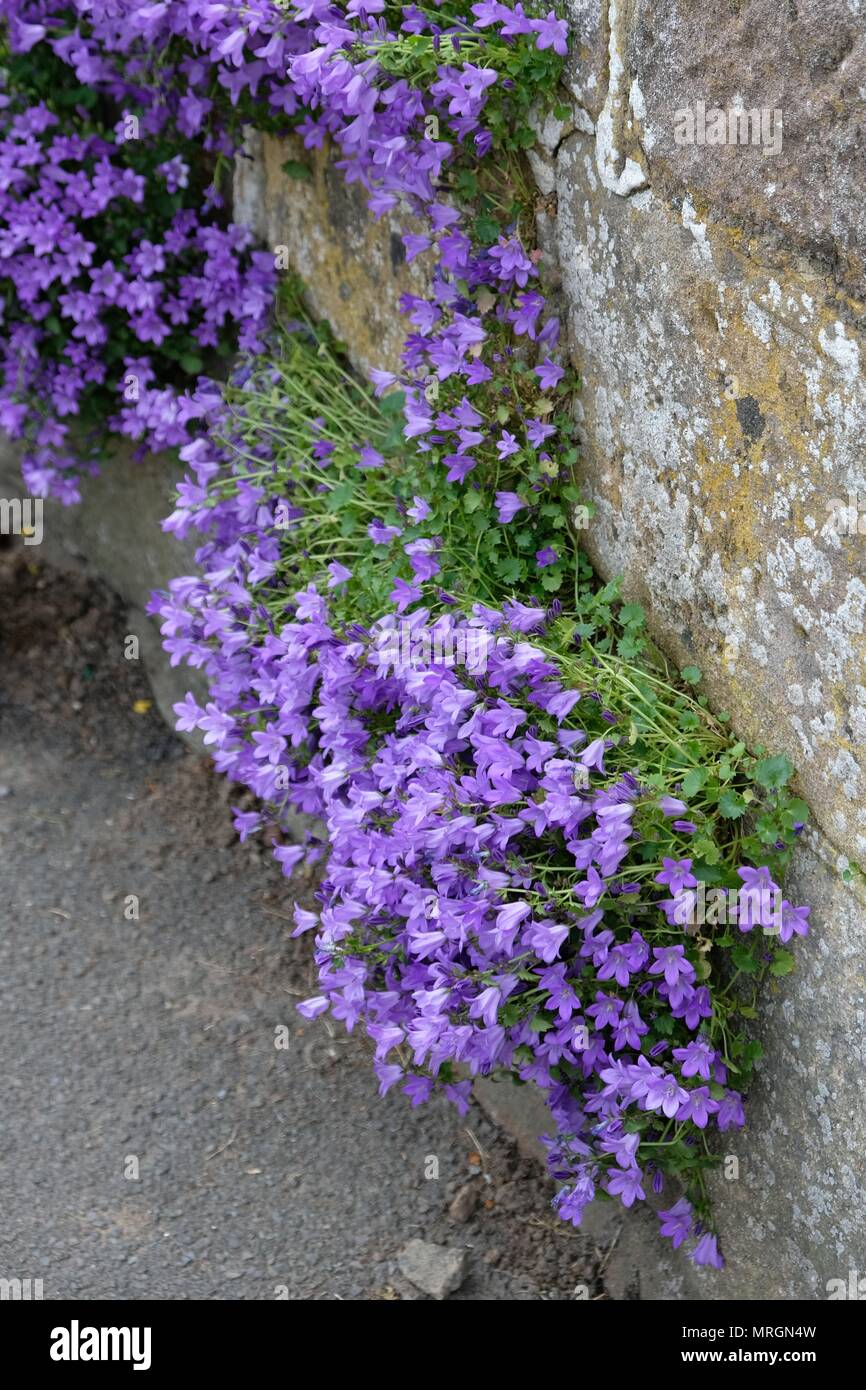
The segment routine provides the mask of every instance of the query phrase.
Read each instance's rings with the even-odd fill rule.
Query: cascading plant
[[[561,1215],[576,1224],[594,1196],[633,1203],[664,1195],[660,1230],[678,1246],[692,1237],[698,1264],[720,1265],[705,1179],[716,1158],[709,1135],[743,1123],[742,1096],[761,1049],[747,1034],[765,978],[791,970],[790,938],[807,932],[808,908],[786,902],[777,886],[806,817],[785,759],[746,749],[695,692],[699,671],[673,672],[647,636],[642,610],[596,578],[577,540],[592,511],[576,489],[572,397],[578,384],[560,348],[560,325],[541,289],[529,180],[522,162],[539,115],[558,109],[568,25],[554,10],[488,0],[466,5],[191,0],[184,6],[129,0],[0,0],[9,46],[0,151],[0,227],[9,346],[0,369],[0,422],[30,440],[29,484],[75,500],[66,417],[158,446],[179,445],[189,469],[166,529],[202,533],[197,571],[154,598],[171,658],[204,668],[211,690],[203,709],[191,695],[177,708],[181,728],[201,729],[219,770],[256,793],[262,809],[235,814],[241,836],[269,831],[286,874],[303,860],[323,866],[318,913],[296,910],[297,931],[313,930],[320,992],[301,1008],[363,1026],[374,1041],[381,1090],[399,1085],[416,1104],[440,1088],[463,1108],[473,1074],[503,1071],[544,1091],[551,1113],[550,1161]],[[366,190],[371,211],[422,219],[403,239],[408,259],[426,252],[433,267],[429,294],[403,296],[409,327],[400,368],[357,379],[325,329],[307,318],[295,286],[286,285],[274,334],[262,341],[274,268],[236,229],[215,226],[188,144],[198,140],[217,162],[233,151],[244,121],[294,131],[308,150],[331,142],[337,167]],[[250,352],[222,391],[206,381],[190,394],[171,373],[197,375],[199,350],[226,349],[236,336]],[[139,400],[117,404],[121,370],[148,389]],[[295,811],[318,818],[299,844],[289,834]],[[105,135],[134,114],[145,140]],[[53,237],[68,247],[62,263],[48,255]]]
[[[16,22],[7,37],[0,111],[0,321],[5,329],[0,361],[0,427],[24,444],[23,475],[31,492],[70,503],[80,500],[79,479],[105,457],[112,436],[124,436],[153,449],[173,447],[189,439],[188,425],[202,418],[213,386],[203,374],[240,349],[257,348],[269,313],[275,277],[272,256],[253,249],[251,234],[223,218],[191,111],[172,112],[142,95],[136,64],[129,62],[92,86],[86,65],[79,78],[69,65],[67,25],[58,24],[53,45],[38,40],[39,27]]]
[[[262,811],[235,813],[241,835],[285,828],[298,810],[316,817],[328,831],[274,849],[286,872],[327,855],[318,914],[296,909],[297,931],[315,930],[320,991],[301,1010],[363,1025],[374,1042],[381,1091],[398,1084],[416,1104],[440,1089],[464,1107],[471,1075],[502,1071],[543,1088],[557,1132],[548,1142],[560,1215],[575,1222],[598,1194],[632,1205],[675,1180],[684,1193],[661,1211],[661,1230],[678,1245],[693,1233],[698,1263],[720,1264],[706,1192],[705,1173],[717,1160],[708,1136],[743,1123],[742,1093],[761,1049],[746,1033],[764,976],[786,974],[794,960],[784,943],[807,930],[808,909],[788,903],[775,888],[807,811],[787,790],[791,769],[784,759],[753,756],[687,687],[700,673],[672,676],[645,634],[642,612],[594,579],[563,519],[571,496],[570,468],[542,457],[536,485],[527,459],[479,450],[469,480],[447,466],[447,444],[427,435],[420,450],[404,437],[411,401],[396,382],[378,398],[352,376],[323,326],[315,328],[295,302],[267,357],[244,366],[208,436],[185,451],[193,473],[167,526],[182,534],[199,527],[208,537],[198,555],[203,577],[178,580],[156,603],[171,656],[205,668],[211,697],[202,709],[190,695],[177,709],[182,728],[202,730],[220,769],[261,798]],[[466,394],[462,384],[441,383],[439,423],[480,434],[496,417],[504,387],[494,374]],[[493,314],[488,352],[495,359],[509,326]],[[538,582],[559,565],[555,599]],[[515,430],[522,411],[518,382],[509,407]]]

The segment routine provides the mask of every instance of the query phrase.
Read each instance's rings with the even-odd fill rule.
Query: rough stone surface
[[[456,1194],[449,1207],[449,1217],[454,1223],[462,1225],[469,1221],[476,1209],[481,1195],[478,1180],[463,1185]]]
[[[387,217],[375,222],[367,212],[365,192],[358,184],[346,184],[327,151],[305,151],[300,141],[249,132],[244,155],[237,160],[234,184],[234,213],[237,220],[251,226],[270,249],[285,248],[292,268],[305,279],[313,312],[329,321],[349,346],[358,366],[397,370],[406,329],[399,312],[399,299],[404,292],[424,293],[431,265],[425,253],[407,262],[401,232],[424,230],[410,219]],[[290,160],[308,165],[312,178],[300,181],[284,172],[283,165]]]
[[[467,1259],[465,1250],[449,1249],[421,1239],[412,1239],[398,1256],[398,1264],[401,1272],[417,1289],[440,1301],[459,1289],[467,1274]]]
[[[785,750],[801,770],[801,784],[829,839],[852,858],[866,860],[866,635],[866,537],[838,535],[833,526],[833,501],[859,491],[865,500],[866,385],[859,371],[859,341],[825,283],[811,267],[768,265],[741,247],[729,231],[702,224],[686,195],[676,211],[647,190],[627,198],[610,193],[598,176],[592,139],[577,133],[566,140],[558,155],[558,249],[575,361],[584,377],[581,482],[598,509],[586,545],[603,573],[625,573],[627,593],[643,602],[667,650],[684,664],[698,663],[717,708],[729,708],[743,737]]]
[[[566,64],[566,78],[571,94],[578,106],[588,113],[593,121],[599,116],[606,94],[606,66],[608,50],[608,20],[607,5],[601,0],[571,0],[567,8],[570,30],[570,51]]]
[[[551,1121],[550,1112],[538,1087],[517,1085],[509,1077],[477,1077],[474,1084],[475,1093],[480,1103],[492,1119],[515,1138],[522,1153],[528,1157],[541,1157],[545,1152],[539,1140],[540,1135],[549,1131]]]
[[[581,484],[597,508],[586,546],[603,575],[624,574],[626,595],[644,602],[657,637],[675,660],[700,666],[715,707],[728,709],[741,736],[789,753],[818,824],[789,877],[790,897],[814,903],[814,936],[798,946],[798,971],[771,987],[759,1025],[767,1057],[749,1103],[747,1130],[729,1144],[739,1177],[715,1182],[728,1268],[721,1276],[654,1256],[647,1213],[626,1224],[610,1263],[619,1296],[730,1298],[826,1298],[827,1281],[866,1267],[864,1053],[864,893],[840,878],[849,861],[866,863],[866,471],[866,386],[862,375],[863,292],[863,152],[863,20],[846,3],[742,3],[709,10],[683,3],[575,3],[569,7],[579,43],[570,64],[572,91],[586,117],[556,150],[557,219],[542,241],[560,279],[574,361],[583,377]],[[782,111],[782,148],[677,144],[675,112],[698,103]],[[860,502],[860,534],[840,534],[834,519],[851,494]]]
[[[676,197],[685,186],[709,222],[737,227],[788,257],[796,253],[822,266],[830,279],[857,296],[862,296],[866,235],[864,117],[866,94],[866,29],[861,5],[844,0],[741,0],[737,4],[698,6],[687,0],[634,0],[624,36],[631,87],[641,113],[642,139],[651,166],[653,187],[664,198]],[[676,143],[674,115],[703,100],[707,112],[736,110],[765,112],[761,136],[752,144],[752,124],[738,123],[736,147]],[[708,121],[708,139],[718,139],[726,127],[715,117]]]
[[[724,1220],[725,1247],[740,1298],[827,1298],[829,1280],[848,1280],[850,1270],[866,1271],[866,1164],[864,1160],[864,1077],[866,1073],[866,977],[864,973],[863,907],[840,880],[818,837],[800,853],[786,884],[798,901],[812,899],[821,905],[815,935],[798,945],[796,973],[768,990],[762,1004],[762,1040],[767,1053],[749,1100],[747,1130],[728,1138],[728,1152],[738,1160],[737,1176],[728,1182],[720,1175],[713,1180],[714,1195]],[[729,1282],[725,1275],[696,1271],[692,1280],[701,1297],[728,1298]]]

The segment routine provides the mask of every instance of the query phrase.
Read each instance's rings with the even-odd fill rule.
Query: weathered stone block
[[[866,106],[866,29],[860,7],[845,0],[740,0],[735,4],[696,5],[688,0],[636,0],[624,6],[627,30],[622,48],[631,83],[642,107],[643,142],[651,165],[654,191],[669,200],[688,186],[693,202],[710,223],[735,227],[788,256],[801,255],[850,293],[861,296],[866,248],[866,149],[862,140]],[[703,101],[707,120],[702,122],[706,143],[676,141],[676,112],[694,108]],[[741,118],[722,122],[710,112],[763,114],[758,140],[753,122]],[[737,145],[720,143],[733,132]]]
[[[798,946],[798,970],[769,988],[760,1025],[766,1057],[748,1106],[748,1128],[729,1145],[739,1176],[714,1183],[728,1268],[722,1275],[661,1258],[646,1211],[628,1226],[616,1252],[618,1284],[648,1297],[827,1298],[829,1281],[866,1268],[864,1052],[866,919],[862,879],[841,880],[849,860],[866,862],[866,384],[863,377],[862,218],[863,149],[852,135],[863,117],[863,23],[846,4],[739,4],[723,11],[636,0],[605,5],[606,51],[595,46],[600,103],[591,108],[595,130],[577,129],[556,150],[556,235],[544,247],[558,262],[574,361],[583,377],[581,482],[598,509],[585,545],[603,575],[624,574],[626,594],[645,603],[655,635],[676,660],[700,665],[715,708],[727,708],[743,738],[789,752],[817,819],[817,832],[801,847],[787,885],[792,899],[814,903],[814,936]],[[782,108],[784,141],[777,155],[739,145],[679,145],[674,138],[675,112],[703,100],[707,105]],[[585,21],[587,5],[575,4],[575,23]]]
[[[425,253],[408,262],[401,233],[425,230],[405,217],[375,220],[368,214],[366,194],[359,184],[347,184],[330,151],[304,151],[301,141],[248,132],[244,154],[237,159],[234,186],[234,219],[251,226],[268,248],[287,247],[290,264],[306,283],[312,312],[330,322],[338,336],[349,345],[353,359],[360,367],[398,370],[406,327],[398,306],[403,292],[423,294],[429,282],[430,260]],[[312,173],[310,179],[293,179],[282,167],[289,160],[306,164]]]

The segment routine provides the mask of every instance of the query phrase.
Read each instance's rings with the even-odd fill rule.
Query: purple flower
[[[498,931],[506,933],[514,931],[519,925],[531,912],[531,906],[524,901],[518,901],[509,904],[499,910],[496,919],[496,927]]]
[[[687,1091],[687,1098],[682,1104],[677,1112],[677,1118],[679,1122],[690,1120],[700,1129],[705,1128],[711,1115],[719,1110],[719,1102],[712,1098],[707,1087],[701,1086]]]
[[[548,439],[556,433],[555,427],[536,418],[527,421],[526,430],[527,436],[533,447],[538,448]]]
[[[14,31],[13,51],[17,53],[26,53],[45,37],[46,29],[44,25],[26,23],[16,18],[14,22]]]
[[[339,562],[333,561],[327,566],[330,577],[328,583],[328,589],[337,587],[347,582],[352,576],[352,572],[346,567]]]
[[[495,499],[498,521],[503,524],[510,523],[519,511],[525,509],[527,504],[515,492],[496,492]]]
[[[724,1268],[724,1260],[718,1250],[717,1237],[707,1231],[699,1240],[691,1256],[695,1264],[701,1266],[708,1266],[719,1270]]]
[[[808,933],[809,927],[808,918],[812,909],[808,906],[794,907],[789,901],[783,900],[781,906],[781,921],[779,929],[779,935],[782,942],[787,943],[795,933],[805,937]]]
[[[544,391],[553,390],[565,374],[563,369],[551,362],[549,358],[545,358],[543,362],[533,370],[538,377],[541,388]]]
[[[518,452],[520,448],[515,436],[503,430],[500,435],[497,445],[498,454],[501,461]]]
[[[297,1005],[298,1011],[306,1018],[312,1020],[327,1012],[329,1005],[327,998],[323,996],[316,996]]]
[[[421,590],[415,585],[411,585],[399,577],[394,582],[394,586],[389,597],[392,603],[396,605],[398,613],[403,613],[407,607],[419,601],[422,596]]]
[[[501,998],[501,992],[498,988],[491,986],[481,992],[469,1006],[469,1017],[475,1019],[481,1019],[487,1027],[492,1027],[496,1023],[498,1009]]]
[[[745,1116],[741,1096],[733,1090],[727,1090],[723,1099],[719,1104],[717,1116],[717,1124],[719,1129],[724,1131],[730,1128],[741,1128],[745,1122]]]
[[[297,845],[277,846],[273,852],[275,857],[280,864],[284,875],[290,877],[294,869],[300,861],[304,859],[305,853],[303,846]]]
[[[660,1234],[670,1239],[674,1249],[678,1249],[688,1237],[690,1233],[692,1220],[692,1205],[685,1197],[681,1197],[670,1209],[658,1211],[660,1223]]]
[[[369,524],[367,530],[368,535],[376,546],[387,545],[402,534],[401,528],[391,525],[387,525],[377,520]]]
[[[575,886],[574,893],[581,901],[584,908],[588,910],[592,909],[603,895],[606,887],[605,882],[594,866],[589,866],[586,879],[581,883]]]
[[[588,744],[579,756],[578,761],[584,767],[594,769],[604,774],[604,756],[606,749],[606,741],[602,738],[597,738]]]
[[[690,1041],[685,1047],[673,1049],[673,1057],[681,1063],[681,1072],[684,1077],[690,1077],[698,1075],[708,1080],[712,1073],[712,1063],[716,1055],[715,1051],[709,1044],[703,1036]]]
[[[364,469],[378,469],[383,467],[385,461],[382,455],[367,442],[360,450],[358,462],[358,467]]]
[[[663,856],[663,868],[654,877],[655,882],[669,887],[671,893],[675,896],[681,894],[683,889],[697,887],[697,880],[691,871],[692,867],[692,861],[689,857],[678,860]]]
[[[545,19],[534,19],[529,22],[537,34],[536,43],[537,48],[541,50],[552,47],[559,56],[565,57],[568,52],[568,25],[566,20],[557,18],[554,10],[550,10]]]
[[[673,946],[653,948],[654,961],[649,969],[651,974],[659,974],[663,972],[665,980],[669,986],[675,986],[680,979],[691,981],[695,974],[694,968],[685,957],[685,949],[683,945],[673,945]]]
[[[646,1195],[642,1185],[642,1173],[638,1167],[623,1169],[617,1168],[610,1170],[604,1183],[605,1190],[612,1195],[619,1196],[624,1206],[628,1208],[632,1206],[636,1199],[645,1200]]]
[[[179,732],[193,732],[197,728],[203,712],[191,693],[189,691],[182,702],[175,703],[172,707],[177,719],[176,727]]]
[[[689,1093],[679,1085],[675,1077],[669,1074],[653,1076],[646,1082],[645,1107],[649,1110],[661,1109],[664,1115],[671,1119],[677,1115],[681,1107],[688,1101]]]
[[[514,630],[525,633],[530,632],[543,625],[546,617],[546,610],[525,605],[515,600],[510,600],[503,607],[503,611],[508,623]]]
[[[249,836],[259,830],[263,823],[261,814],[255,811],[245,812],[232,806],[233,822],[241,843],[245,842]]]

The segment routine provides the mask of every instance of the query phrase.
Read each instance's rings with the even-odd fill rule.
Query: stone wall
[[[332,325],[359,367],[397,370],[406,329],[398,307],[402,292],[423,293],[428,283],[430,260],[423,254],[407,264],[401,231],[422,231],[421,225],[387,216],[376,222],[367,214],[365,194],[358,184],[347,184],[326,151],[305,151],[299,139],[282,140],[250,130],[247,136],[245,153],[237,158],[234,185],[234,219],[253,227],[263,243],[276,251],[284,247],[294,268],[308,284],[311,311]],[[283,172],[286,163],[309,170],[307,180]]]
[[[628,595],[645,603],[660,641],[677,660],[700,665],[714,706],[728,708],[742,736],[787,752],[799,768],[801,789],[813,808],[817,830],[792,874],[794,895],[815,904],[815,935],[800,951],[795,975],[772,990],[762,1024],[767,1060],[750,1103],[748,1131],[731,1146],[740,1159],[740,1180],[716,1185],[731,1273],[688,1280],[707,1297],[825,1297],[826,1280],[866,1269],[866,965],[866,919],[862,887],[848,888],[840,876],[850,862],[866,865],[866,392],[863,369],[866,150],[862,143],[866,90],[866,28],[858,6],[839,0],[766,0],[712,7],[674,1],[600,5],[578,0],[570,7],[580,46],[568,69],[576,126],[552,154],[559,215],[548,243],[561,268],[573,356],[584,378],[582,483],[598,507],[587,545],[602,573],[624,572]],[[760,144],[677,143],[702,114],[706,133],[725,130],[712,108],[764,112]],[[838,506],[860,493],[862,533],[840,534]]]
[[[731,1144],[740,1177],[715,1184],[729,1269],[722,1275],[701,1272],[662,1250],[647,1213],[626,1223],[612,1258],[623,1297],[824,1298],[827,1280],[866,1270],[866,900],[858,875],[849,886],[841,875],[866,857],[866,388],[862,371],[864,317],[866,29],[858,0],[742,0],[700,7],[691,0],[570,0],[573,51],[567,73],[572,118],[543,124],[531,161],[543,198],[538,221],[547,277],[564,300],[572,358],[582,375],[580,481],[597,508],[586,545],[602,575],[624,574],[626,593],[644,603],[657,639],[676,661],[700,666],[714,707],[728,709],[743,738],[789,753],[816,820],[792,874],[792,897],[813,902],[814,935],[798,948],[798,970],[768,990],[761,1030],[767,1057],[750,1100],[748,1129]],[[309,284],[314,310],[328,317],[362,366],[394,367],[402,337],[398,296],[424,285],[424,262],[403,263],[393,226],[369,220],[357,190],[347,192],[324,154],[315,157],[310,181],[290,180],[280,166],[298,151],[256,135],[236,172],[237,209],[271,246],[285,245]],[[838,506],[861,494],[863,534],[840,535]],[[510,1097],[507,1122],[520,1128]]]

